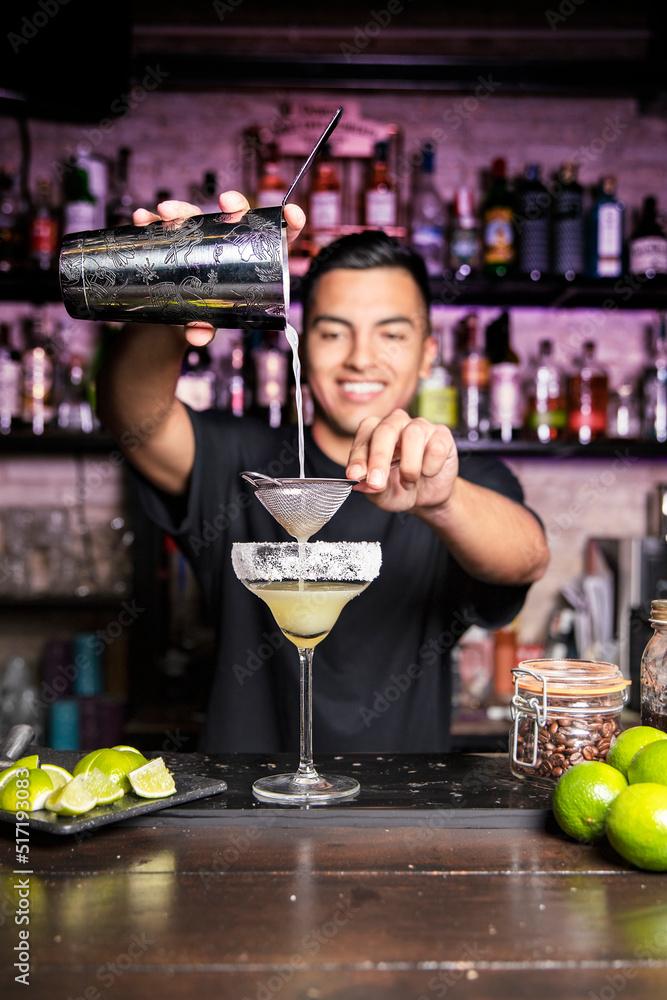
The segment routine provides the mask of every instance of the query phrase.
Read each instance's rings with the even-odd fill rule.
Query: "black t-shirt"
[[[380,541],[382,550],[382,570],[368,588],[344,607],[330,635],[315,648],[313,666],[313,743],[315,752],[446,752],[450,746],[450,651],[470,624],[496,628],[516,617],[528,588],[482,584],[465,574],[433,532],[417,517],[383,512],[361,494],[353,492],[335,516],[314,538],[319,541]],[[299,662],[296,647],[282,635],[266,604],[237,581],[230,559],[233,541],[286,541],[289,537],[257,499],[239,472],[250,469],[276,476],[299,476],[297,427],[273,429],[250,419],[239,420],[219,411],[190,412],[196,440],[196,457],[187,501],[174,501],[140,479],[144,504],[150,517],[171,534],[192,564],[217,632],[216,665],[201,748],[208,752],[297,752],[299,741]],[[522,488],[508,468],[493,458],[461,452],[460,476],[522,502]],[[344,469],[324,455],[306,431],[305,476],[344,478]]]

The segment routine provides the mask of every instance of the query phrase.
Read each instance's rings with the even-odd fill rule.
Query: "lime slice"
[[[39,754],[33,754],[18,759],[12,767],[17,766],[24,767],[30,769],[35,769],[39,767]]]
[[[60,815],[69,816],[76,816],[88,812],[97,804],[97,797],[87,788],[85,776],[80,774],[76,776],[69,782],[54,790],[46,801],[46,808]]]
[[[132,746],[119,745],[112,748],[113,749],[125,753],[132,760],[135,769],[147,763],[147,758],[142,753]]]
[[[97,749],[86,754],[75,766],[72,773],[74,777],[78,776],[80,774],[86,774],[92,767],[96,758],[102,751],[102,749]]]
[[[162,798],[167,797],[175,793],[176,787],[172,776],[161,757],[152,760],[129,774],[129,780],[133,790],[139,796],[145,798]]]
[[[44,763],[41,768],[44,771],[49,774],[52,781],[53,787],[55,789],[72,780],[72,774],[64,768],[53,764]]]
[[[44,771],[40,769],[29,769],[26,776],[22,769],[18,774],[14,768],[10,778],[3,786],[0,792],[0,808],[11,812],[26,811],[31,811],[43,808],[46,800],[53,791],[53,786],[50,776]]]
[[[123,788],[109,777],[97,767],[93,767],[87,774],[83,776],[85,785],[89,792],[95,796],[98,804],[108,804],[115,801],[124,795]]]

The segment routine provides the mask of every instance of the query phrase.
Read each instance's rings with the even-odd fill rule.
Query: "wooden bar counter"
[[[658,1000],[667,984],[667,875],[639,871],[617,857],[607,844],[579,846],[555,829],[549,807],[550,793],[513,780],[504,755],[453,755],[441,758],[374,756],[316,758],[319,767],[357,774],[363,788],[357,800],[329,808],[270,807],[253,801],[250,782],[270,768],[264,758],[164,755],[174,769],[224,777],[227,793],[79,834],[59,836],[31,829],[28,865],[18,865],[14,826],[0,823],[0,949],[2,997],[97,1000],[102,997],[238,1000],[308,1000],[434,1000],[438,998],[562,998]],[[270,763],[288,771],[295,759],[286,756]],[[30,967],[26,978],[17,982],[19,957]],[[15,922],[26,912],[30,923]]]

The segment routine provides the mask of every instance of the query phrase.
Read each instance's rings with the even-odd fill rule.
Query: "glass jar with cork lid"
[[[649,621],[654,631],[642,655],[640,674],[641,696],[641,724],[667,732],[667,599],[652,600]]]
[[[617,665],[604,662],[574,659],[542,659],[523,661],[512,671],[514,678],[514,693],[511,704],[513,723],[510,733],[510,768],[516,777],[532,780],[544,786],[553,786],[564,771],[583,760],[604,760],[614,737],[620,733],[621,711],[627,699],[628,682]]]

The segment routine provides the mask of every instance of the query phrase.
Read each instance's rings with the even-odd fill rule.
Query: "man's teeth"
[[[380,382],[348,382],[343,384],[344,391],[351,393],[365,394],[379,392],[384,388],[384,384]]]

